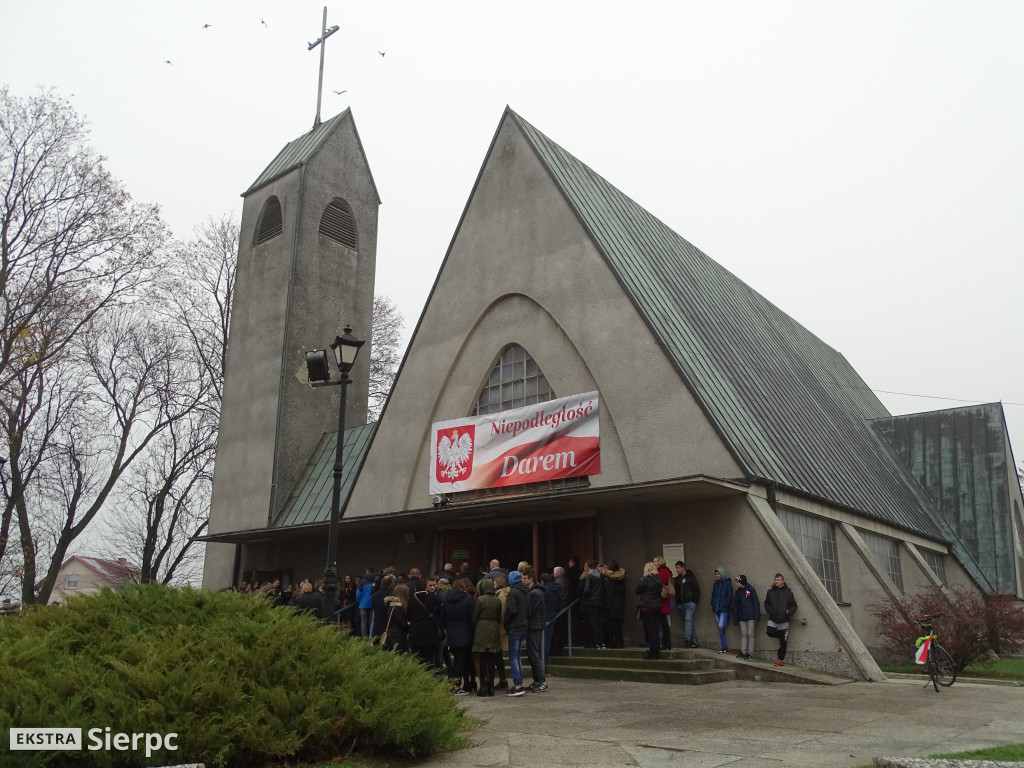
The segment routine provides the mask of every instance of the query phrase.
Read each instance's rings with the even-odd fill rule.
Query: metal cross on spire
[[[316,115],[313,127],[314,130],[321,124],[321,111],[322,89],[324,62],[324,57],[327,38],[338,30],[339,26],[335,25],[328,29],[326,24],[327,20],[327,7],[325,6],[323,10],[321,37],[314,42],[308,44],[308,50],[312,50],[320,45],[320,57]]]

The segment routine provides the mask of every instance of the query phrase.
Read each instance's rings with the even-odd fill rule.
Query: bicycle
[[[951,656],[937,641],[937,636],[933,630],[933,620],[944,615],[941,613],[927,614],[916,622],[922,629],[925,635],[917,639],[915,659],[918,664],[923,664],[936,692],[940,690],[939,686],[950,687],[956,682],[956,667]]]

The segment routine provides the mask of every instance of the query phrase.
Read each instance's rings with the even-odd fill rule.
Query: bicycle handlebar
[[[934,618],[938,618],[944,616],[944,612],[938,612],[940,613],[926,614],[920,619],[918,619],[916,623],[921,624],[929,624]]]

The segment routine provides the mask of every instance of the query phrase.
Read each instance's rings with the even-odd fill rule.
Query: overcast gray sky
[[[361,1],[328,4],[328,25],[340,25],[326,47],[323,119],[351,106],[381,197],[377,290],[396,302],[413,329],[506,104],[842,353],[895,414],[1003,400],[1019,464],[1024,458],[1024,361],[1021,354],[1020,291],[1024,281],[1024,2],[611,2],[605,0],[509,3]],[[241,212],[240,195],[286,143],[311,128],[315,112],[319,52],[306,49],[319,35],[324,1],[1,1],[0,80],[21,96],[52,86],[92,122],[94,144],[136,199],[156,203],[179,238],[209,216]]]

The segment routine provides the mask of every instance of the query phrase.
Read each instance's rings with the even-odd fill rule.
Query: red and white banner
[[[931,642],[931,637],[922,638],[923,642],[919,646],[915,655],[915,662],[922,665],[927,663]]]
[[[429,493],[436,494],[523,484],[600,473],[598,393],[596,391],[493,414],[438,422],[432,425]]]

